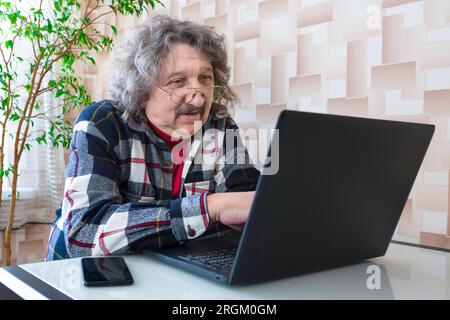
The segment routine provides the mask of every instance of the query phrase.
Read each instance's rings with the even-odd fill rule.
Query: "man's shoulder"
[[[119,133],[124,130],[123,126],[123,122],[121,118],[123,112],[118,109],[111,100],[102,100],[91,105],[83,109],[77,118],[74,125],[74,131],[81,131],[86,133],[90,136],[95,136],[111,144],[116,144],[123,135]]]
[[[83,121],[87,121],[95,123],[107,121],[114,121],[124,113],[115,106],[113,101],[109,100],[101,100],[103,101],[96,102],[84,108],[81,112],[77,118],[76,123]]]

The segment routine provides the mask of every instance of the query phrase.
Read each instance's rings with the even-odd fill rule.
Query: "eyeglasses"
[[[224,87],[220,86],[209,86],[197,88],[187,87],[177,88],[169,91],[162,88],[158,86],[155,86],[159,89],[165,94],[169,96],[172,102],[176,104],[185,103],[190,103],[195,97],[198,92],[206,99],[212,99],[212,102],[217,102],[224,97],[225,93]]]

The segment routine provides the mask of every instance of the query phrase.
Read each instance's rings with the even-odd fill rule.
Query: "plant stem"
[[[12,183],[12,187],[11,200],[8,220],[7,227],[5,231],[4,241],[3,245],[5,265],[7,266],[11,265],[11,239],[13,227],[14,215],[15,215],[16,199],[17,184],[18,176],[16,173],[18,169],[19,161],[14,156],[14,171]]]

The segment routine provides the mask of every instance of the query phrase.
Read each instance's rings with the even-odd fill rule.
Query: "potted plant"
[[[3,244],[4,261],[7,266],[11,264],[11,238],[16,204],[20,162],[23,152],[30,149],[33,142],[42,143],[69,148],[72,132],[71,123],[64,117],[73,109],[91,104],[91,99],[80,77],[75,74],[74,65],[77,61],[92,65],[96,63],[91,53],[111,50],[113,46],[112,34],[117,34],[116,26],[105,21],[108,15],[119,15],[138,16],[156,5],[160,0],[58,0],[46,1],[42,0],[30,1],[12,0],[0,2],[0,177],[0,207],[2,203],[3,179],[11,176],[11,195],[9,213]],[[50,123],[49,129],[31,141],[30,131],[36,119],[42,119]],[[49,116],[48,109],[43,108],[43,95],[50,93],[62,103],[52,107],[54,116]],[[7,164],[5,159],[5,146],[7,134],[13,138],[12,163]],[[32,49],[26,58],[20,54],[19,49],[26,42]],[[112,33],[101,31],[105,27],[110,29]],[[17,70],[26,70],[24,74]]]

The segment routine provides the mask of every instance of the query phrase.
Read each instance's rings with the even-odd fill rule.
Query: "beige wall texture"
[[[425,160],[406,205],[395,236],[398,240],[450,249],[449,189],[450,147],[450,1],[445,0],[192,0],[163,1],[165,7],[158,6],[153,14],[167,14],[173,17],[192,20],[215,27],[217,31],[227,36],[229,51],[229,62],[232,69],[231,86],[242,100],[242,105],[235,110],[235,118],[242,128],[273,126],[279,111],[289,109],[436,124],[436,132]],[[101,52],[97,57],[98,65],[83,68],[86,84],[94,100],[107,98],[107,81],[111,72],[110,55]],[[117,24],[120,39],[141,19],[110,17],[108,22]]]

